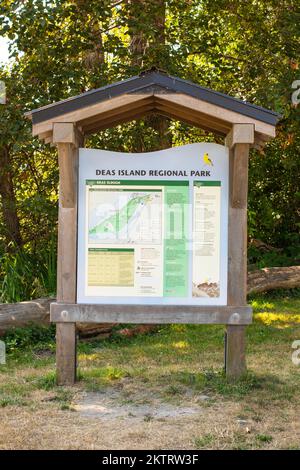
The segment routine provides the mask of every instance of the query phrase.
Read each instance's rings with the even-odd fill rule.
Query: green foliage
[[[294,246],[289,246],[285,249],[281,251],[272,251],[264,252],[261,250],[252,246],[248,247],[248,262],[250,266],[260,269],[266,267],[274,267],[291,266],[299,264],[298,246],[296,245]]]
[[[90,391],[96,391],[100,389],[103,385],[107,385],[117,381],[128,375],[122,368],[116,367],[107,366],[107,367],[98,368],[96,367],[92,369],[88,370],[78,370],[78,380],[84,382],[87,386]]]
[[[213,435],[211,434],[206,434],[202,436],[195,439],[195,445],[196,449],[201,449],[213,445],[215,439]]]
[[[292,311],[293,310],[293,306],[296,306],[295,303],[300,302],[300,293],[300,288],[296,288],[292,289],[276,289],[276,290],[263,293],[259,293],[253,294],[249,298],[254,298],[258,300],[262,299],[263,300],[268,299],[272,300],[273,299],[277,299],[281,301],[281,303],[285,303],[288,302],[289,307]]]
[[[55,325],[52,323],[50,327],[45,326],[45,327],[35,325],[29,326],[25,328],[14,328],[10,330],[4,335],[3,340],[5,341],[7,353],[17,355],[24,351],[28,350],[53,349],[55,342]]]
[[[56,373],[52,371],[38,378],[35,383],[37,388],[43,389],[47,391],[52,390],[56,385]]]
[[[49,243],[35,252],[30,252],[24,248],[16,250],[11,252],[3,253],[0,259],[0,302],[15,302],[54,295],[56,290],[56,246],[55,239],[51,239]]]
[[[257,434],[255,437],[255,438],[258,442],[265,443],[269,443],[273,440],[272,436],[263,434]]]
[[[299,128],[293,130],[293,137],[289,137],[288,129],[292,124],[295,116],[291,115],[287,118],[288,122],[284,131],[280,129],[277,139],[268,145],[263,155],[255,151],[250,160],[249,183],[249,235],[254,238],[262,238],[266,242],[283,248],[287,256],[299,258],[300,250],[299,219],[298,215],[300,188],[299,178],[300,170],[300,161],[297,155],[300,150],[300,137]]]
[[[27,404],[25,400],[18,397],[5,396],[1,396],[0,399],[0,408],[3,408],[9,406],[26,406]]]

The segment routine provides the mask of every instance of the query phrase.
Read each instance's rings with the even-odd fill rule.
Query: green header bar
[[[129,252],[133,253],[134,251],[134,249],[126,248],[89,248],[88,251],[91,252]]]
[[[132,186],[130,185],[140,186],[138,185],[147,186],[189,186],[189,181],[171,180],[162,180],[164,181],[158,180],[86,180],[86,185],[92,186],[97,185],[102,186],[110,185],[112,186],[125,185]]]
[[[205,186],[213,186],[217,187],[221,186],[221,181],[194,181],[194,186],[198,187]]]
[[[90,191],[94,191],[99,192],[103,191],[108,192],[130,192],[135,191],[131,188],[132,189],[126,188],[104,188],[98,187],[100,188],[91,188]],[[156,188],[158,189],[153,189],[145,188],[147,189],[140,188],[136,190],[138,191],[157,192],[162,192],[162,189]]]

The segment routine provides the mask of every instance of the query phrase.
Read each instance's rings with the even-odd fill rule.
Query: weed
[[[214,441],[214,436],[211,434],[206,434],[204,435],[196,438],[195,441],[195,445],[196,449],[202,449],[207,447],[211,445]]]
[[[49,326],[38,326],[33,324],[23,328],[14,328],[6,332],[3,339],[6,345],[7,354],[17,354],[29,349],[39,350],[50,349],[54,347],[55,335],[55,327],[54,323]]]
[[[257,434],[255,437],[256,441],[259,443],[269,443],[273,440],[272,436],[263,434]]]
[[[36,387],[47,391],[52,389],[56,387],[56,373],[52,371],[36,379]]]
[[[173,384],[168,387],[167,386],[166,393],[168,395],[173,395],[171,396],[178,395],[182,394],[182,390],[181,388]]]

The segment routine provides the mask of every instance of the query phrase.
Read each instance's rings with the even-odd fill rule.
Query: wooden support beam
[[[239,208],[247,210],[248,177],[248,168],[249,148],[249,144],[244,144],[240,143],[235,145],[232,159],[231,178],[231,183],[230,200],[232,208]]]
[[[146,93],[126,94],[104,100],[104,101],[94,104],[60,115],[59,118],[60,122],[68,123],[73,122],[79,125],[84,122],[92,123],[93,119],[99,120],[106,113],[117,113],[120,108],[129,110],[137,104],[143,102],[143,100],[152,99],[156,102],[168,105],[173,109],[182,107],[191,113],[199,113],[206,117],[207,120],[218,121],[225,123],[229,128],[233,125],[240,124],[253,125],[257,133],[266,136],[275,137],[275,126],[244,115],[237,112],[226,109],[222,107],[182,93],[168,93],[164,94],[158,93]],[[42,135],[47,132],[52,131],[52,127],[54,119],[50,119],[37,123],[33,124],[33,135]]]
[[[154,100],[152,96],[144,98],[134,103],[130,106],[126,104],[99,114],[80,121],[80,125],[84,127],[84,132],[89,126],[96,125],[101,122],[104,126],[106,121],[116,121],[120,120],[120,116],[125,115],[125,116],[129,115],[133,115],[137,112],[139,112],[143,109],[150,106],[152,109]]]
[[[84,132],[88,134],[132,120],[141,118],[145,115],[151,112],[163,115],[172,119],[180,120],[186,122],[191,125],[202,128],[210,132],[214,132],[219,135],[226,135],[230,129],[230,125],[218,119],[214,119],[200,113],[196,113],[189,109],[176,105],[171,105],[152,96],[144,99],[133,105],[128,110],[128,106],[121,107],[102,114],[98,117],[96,116],[92,119],[86,120],[81,122],[84,128]]]
[[[246,287],[247,275],[246,271],[247,265],[247,261],[246,257],[247,251],[247,215],[245,209],[229,207],[229,219],[232,223],[229,227],[228,240],[229,238],[228,249],[228,305],[246,305]]]
[[[82,133],[79,127],[72,122],[64,123],[66,122],[53,122],[52,140],[54,144],[61,144],[65,143],[72,144],[76,147],[80,147],[83,143],[84,138]]]
[[[254,134],[254,124],[235,124],[227,135],[225,141],[225,145],[231,149],[234,145],[242,143],[245,144],[253,144],[255,139]]]
[[[116,116],[108,117],[105,119],[96,120],[92,123],[88,124],[89,125],[84,124],[84,133],[88,134],[99,131],[103,129],[109,128],[132,120],[139,119],[153,111],[153,105],[149,104],[143,104],[143,106],[132,109],[132,110],[120,113]]]
[[[65,143],[76,144],[76,133],[74,124],[71,122],[67,123],[55,122],[53,124],[53,142],[56,143],[61,143],[59,144]]]
[[[263,135],[259,133],[255,132],[255,138],[254,143],[250,147],[262,151],[265,146],[271,139],[269,136]]]
[[[228,226],[228,285],[227,300],[228,305],[246,305],[247,287],[247,201],[248,179],[248,169],[249,143],[238,143],[230,150],[229,157],[229,192],[230,196]],[[228,379],[237,379],[246,371],[245,352],[245,326],[231,325],[227,327],[226,343],[225,344],[226,349],[225,353],[226,363],[225,368]]]
[[[203,113],[192,110],[186,107],[175,104],[171,104],[163,100],[156,99],[156,108],[161,111],[165,111],[177,115],[179,120],[183,121],[187,120],[192,122],[194,126],[199,127],[203,125],[207,128],[209,128],[211,132],[216,131],[220,132],[225,136],[230,130],[230,124],[217,118],[214,118]]]
[[[170,318],[172,323],[215,324],[227,324],[238,325],[251,323],[252,319],[252,308],[249,306],[203,306],[151,305],[93,304],[74,304],[52,303],[51,308],[50,317],[52,322],[61,322],[100,323],[141,323],[145,324],[158,323],[170,323]]]
[[[50,130],[46,132],[44,132],[39,134],[38,137],[40,140],[44,140],[45,143],[49,143],[52,142],[52,131]]]
[[[236,326],[228,325],[226,329],[225,349],[225,366],[226,374],[229,379],[236,379],[240,377],[246,371],[245,348],[245,326]]]
[[[103,101],[62,115],[58,116],[57,120],[62,123],[80,123],[85,120],[90,118],[92,119],[97,115],[99,116],[103,113],[117,109],[122,106],[128,106],[128,110],[135,103],[141,101],[145,98],[149,98],[149,95],[138,94],[134,95],[130,94],[125,94],[120,96]],[[33,125],[32,131],[34,136],[48,131],[52,131],[54,119],[50,119]]]
[[[107,129],[133,121],[134,121],[145,118],[153,114],[152,110],[148,109],[129,117],[129,116],[125,117],[125,116],[121,119],[117,121],[116,120],[112,121],[109,121],[105,124],[101,123],[101,124],[97,123],[93,128],[92,126],[85,130],[85,135],[90,135],[101,131]]]
[[[57,378],[57,385],[73,385],[76,379],[76,323],[57,323],[56,328],[56,348],[57,352],[56,356]]]
[[[47,144],[51,144],[49,145],[53,144],[52,135],[51,136],[44,139],[44,143]]]
[[[75,210],[76,200],[76,191],[74,191],[74,187],[76,176],[77,166],[77,162],[73,162],[76,158],[73,145],[69,143],[57,143],[59,163],[60,187],[60,192],[59,196],[62,209],[71,209],[71,210],[67,212],[65,211],[66,214],[70,214],[72,209],[74,210]]]
[[[275,127],[272,125],[258,120],[224,108],[220,106],[180,93],[168,93],[166,94],[154,94],[155,98],[171,104],[176,104],[204,114],[209,118],[216,118],[226,122],[231,125],[242,124],[254,124],[256,132],[273,137],[275,137]]]
[[[161,115],[173,120],[180,121],[187,124],[191,126],[197,127],[207,132],[213,133],[218,136],[223,137],[224,136],[224,132],[214,129],[210,127],[206,126],[199,121],[198,120],[197,125],[194,120],[184,117],[177,115],[179,114],[169,112],[165,110],[156,110],[157,114]]]
[[[53,131],[58,150],[60,177],[59,200],[58,243],[57,276],[57,302],[72,303],[76,302],[77,234],[77,188],[78,166],[78,147],[80,143],[80,134],[72,123],[54,123]],[[67,325],[60,323],[57,324],[57,343],[56,354],[57,382],[61,385],[69,385],[74,383],[76,371],[76,327],[75,322]]]
[[[251,145],[251,148],[259,151],[262,151],[264,147],[264,144],[262,143],[255,142],[255,143]]]

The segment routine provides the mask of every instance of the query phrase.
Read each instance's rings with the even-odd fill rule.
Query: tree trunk
[[[84,33],[85,47],[81,52],[83,68],[89,70],[89,88],[97,88],[103,86],[103,67],[105,63],[105,58],[103,42],[103,26],[102,15],[95,14],[95,7],[94,2],[89,2],[85,0],[72,0],[76,8],[77,27]],[[112,24],[115,20],[112,16],[111,20]],[[84,87],[81,91],[86,91]]]
[[[165,0],[152,0],[150,3],[145,0],[129,0],[128,5],[128,29],[130,37],[130,43],[131,63],[133,67],[141,69],[146,67],[165,68],[167,59],[165,51],[165,25],[166,5]],[[169,132],[169,119],[158,114],[155,114],[145,119],[147,125],[153,128],[158,134],[158,147],[151,150],[159,150],[171,147],[171,138]],[[143,152],[143,145],[139,145],[136,151]]]
[[[12,245],[16,245],[20,247],[22,243],[19,220],[16,207],[16,201],[13,183],[13,178],[10,159],[9,150],[8,146],[3,146],[0,150],[0,186],[1,206],[4,225],[4,233],[7,245],[7,250],[10,251]]]
[[[130,38],[129,50],[131,55],[131,63],[133,67],[143,68],[144,63],[144,59],[146,51],[149,46],[149,42],[147,40],[147,36],[144,31],[143,21],[141,21],[142,16],[146,13],[147,5],[146,0],[128,0],[128,10],[127,17],[128,27],[128,31]]]

